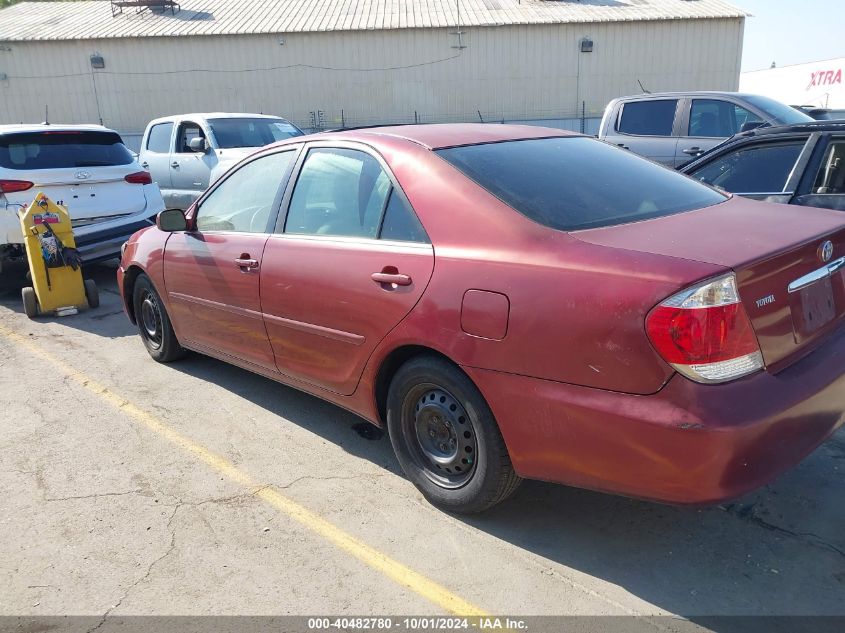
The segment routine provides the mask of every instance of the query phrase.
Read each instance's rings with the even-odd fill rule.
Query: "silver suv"
[[[256,114],[232,113],[192,113],[155,119],[148,124],[142,140],[139,158],[142,167],[150,172],[153,179],[160,187],[167,208],[186,209],[221,175],[230,167],[257,148],[304,133],[284,118]]]
[[[24,259],[23,238],[18,212],[29,205],[39,191],[67,208],[71,216],[77,246],[85,263],[119,257],[121,245],[137,230],[152,225],[155,216],[165,208],[158,188],[141,168],[115,131],[96,125],[31,124],[27,125],[0,125],[0,271],[4,263]]]
[[[791,107],[764,96],[726,92],[688,92],[674,93],[645,94],[614,99],[607,106],[600,125],[599,138],[671,167],[677,167],[702,154],[735,134],[762,126],[796,124],[812,121],[809,116]]]

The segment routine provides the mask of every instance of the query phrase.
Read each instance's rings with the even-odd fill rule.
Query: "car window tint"
[[[413,210],[407,205],[399,194],[392,190],[385,212],[380,235],[380,239],[415,242],[429,242],[428,237]]]
[[[697,99],[692,102],[688,132],[689,136],[726,138],[742,131],[744,126],[752,127],[753,123],[761,122],[762,119],[744,107],[726,101],[711,99]]]
[[[335,148],[316,148],[309,151],[294,188],[284,229],[286,233],[359,237],[375,238],[391,186],[389,178],[375,158],[363,151]]]
[[[774,193],[782,191],[804,145],[804,141],[793,143],[760,145],[734,151],[719,158],[692,173],[698,180],[734,193]]]
[[[656,100],[652,101],[631,102],[624,104],[619,124],[618,131],[626,134],[656,136],[671,136],[677,104],[677,100]]]
[[[257,119],[243,118],[222,118],[209,120],[209,125],[220,149],[248,147],[259,147],[293,137],[302,135],[301,131],[290,123],[280,119],[261,118]]]
[[[125,146],[117,133],[113,132],[61,130],[46,132],[11,133],[0,136],[0,166],[8,169],[25,170],[53,169],[129,165],[134,161],[134,157]]]
[[[152,152],[159,153],[169,153],[173,126],[173,122],[154,125],[151,129],[147,140],[146,149]]]
[[[845,194],[845,141],[835,141],[830,143],[823,160],[813,186],[812,193],[819,194]]]
[[[179,153],[194,153],[189,146],[191,140],[195,138],[205,138],[205,134],[200,126],[195,123],[186,122],[181,124],[179,131],[179,135],[177,139],[177,144],[176,151]]]
[[[632,153],[591,138],[575,136],[484,144],[438,150],[438,154],[501,200],[533,220],[556,229],[573,230],[613,225],[667,215],[717,204],[726,200],[724,196],[671,170],[655,164]]]
[[[199,231],[232,231],[254,233],[262,233],[267,231],[267,226],[280,185],[295,153],[290,151],[273,154],[256,159],[244,165],[231,174],[204,199],[197,212],[197,227]]]

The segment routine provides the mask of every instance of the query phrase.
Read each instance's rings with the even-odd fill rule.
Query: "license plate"
[[[805,288],[800,291],[802,318],[800,331],[805,334],[811,334],[835,319],[836,311],[832,282],[830,278],[825,278]]]

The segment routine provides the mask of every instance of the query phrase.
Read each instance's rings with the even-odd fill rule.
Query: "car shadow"
[[[845,503],[845,482],[841,476],[845,468],[845,436],[842,431],[797,467],[773,484],[732,503],[701,509],[680,508],[528,480],[512,498],[484,514],[470,517],[456,516],[458,520],[549,562],[550,574],[560,573],[554,563],[615,585],[662,610],[687,617],[717,632],[747,631],[752,623],[742,618],[712,618],[716,616],[763,615],[845,615]],[[222,387],[384,469],[402,476],[386,434],[346,411],[324,401],[215,359],[194,354],[170,367]],[[776,622],[767,621],[764,630],[776,630]]]

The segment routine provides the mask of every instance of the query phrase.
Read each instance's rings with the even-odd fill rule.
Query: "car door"
[[[263,155],[239,166],[208,193],[192,211],[189,224],[192,230],[173,233],[167,241],[164,259],[164,276],[170,312],[177,335],[188,347],[237,360],[250,367],[275,372],[275,361],[261,315],[260,292],[264,250],[269,234],[270,226],[274,225],[284,186],[295,159],[296,148]]]
[[[177,129],[173,151],[171,155],[171,181],[173,193],[173,208],[187,209],[209,186],[211,170],[217,161],[214,151],[196,152],[190,149],[189,144],[192,139],[199,137],[209,140],[209,134],[201,124],[187,120],[182,120]]]
[[[689,99],[689,109],[685,108],[683,127],[676,150],[675,165],[681,165],[701,155],[725,140],[756,123],[762,123],[763,119],[752,111],[738,104],[727,100],[709,98],[711,99]]]
[[[167,208],[173,208],[171,204],[172,200],[171,170],[170,163],[174,125],[172,121],[154,124],[150,127],[144,140],[139,158],[140,166],[149,172],[154,182],[158,184]]]
[[[678,139],[675,135],[675,122],[680,100],[671,98],[662,98],[624,102],[604,141],[632,151],[645,157],[668,166],[674,166]]]
[[[742,144],[719,154],[709,161],[685,173],[705,183],[735,194],[754,199],[789,204],[795,192],[793,188],[796,166],[810,149],[807,136],[798,138],[782,139],[775,138]]]
[[[816,151],[817,158],[810,162],[793,204],[826,208],[845,211],[845,136],[826,136],[819,142],[819,146]]]
[[[353,393],[366,363],[378,343],[408,314],[421,296],[431,276],[434,260],[432,247],[411,206],[381,158],[362,146],[351,144],[312,144],[303,157],[293,189],[286,196],[287,214],[268,241],[264,255],[264,272],[261,279],[262,311],[277,365],[282,374],[344,395]]]

